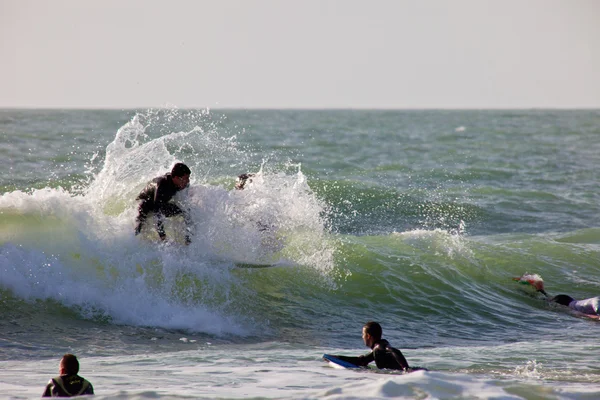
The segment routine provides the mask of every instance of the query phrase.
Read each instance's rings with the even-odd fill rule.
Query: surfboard
[[[252,268],[250,269],[265,268],[276,267],[280,265],[274,264],[260,264],[248,263],[244,263],[236,262],[235,265],[238,268]]]
[[[298,267],[299,265],[295,263],[288,260],[280,259],[272,263],[264,262],[249,262],[238,260],[233,260],[236,267],[241,268],[260,268],[283,267]]]
[[[332,366],[350,369],[359,369],[363,367],[361,367],[346,361],[344,361],[334,356],[327,354],[323,354],[323,359],[324,359],[329,362]]]

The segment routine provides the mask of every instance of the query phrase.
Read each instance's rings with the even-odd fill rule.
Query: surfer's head
[[[72,354],[66,353],[62,358],[59,365],[59,371],[60,375],[76,375],[79,371],[79,363],[76,356]]]
[[[255,175],[253,174],[245,173],[240,175],[239,175],[236,180],[235,189],[239,190],[243,190],[245,185],[247,181],[252,183],[252,179],[249,179]]]
[[[558,295],[554,297],[549,301],[554,302],[555,302],[562,305],[567,306],[574,300],[573,298],[567,295],[561,294]]]
[[[182,163],[177,163],[172,167],[171,174],[173,176],[180,177],[191,174],[191,171],[188,166]]]
[[[382,336],[382,329],[379,323],[370,321],[363,326],[362,335],[363,340],[366,346],[372,348],[374,344],[380,340]]]
[[[174,183],[179,189],[183,189],[188,186],[191,172],[189,168],[185,164],[181,163],[177,163],[172,167],[171,174]]]

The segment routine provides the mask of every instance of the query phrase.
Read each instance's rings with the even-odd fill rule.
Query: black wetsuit
[[[190,242],[189,231],[191,226],[191,222],[188,215],[175,204],[170,201],[175,194],[181,190],[173,181],[171,174],[166,174],[163,176],[157,177],[146,186],[138,196],[136,200],[141,200],[138,209],[139,213],[136,219],[137,223],[135,230],[135,235],[139,234],[144,224],[149,213],[153,212],[157,223],[156,228],[161,239],[165,239],[166,235],[164,229],[162,217],[169,217],[177,215],[183,215],[187,226],[186,241]]]
[[[401,351],[390,346],[388,341],[384,339],[380,339],[378,342],[374,343],[371,353],[362,356],[354,357],[336,355],[335,357],[358,366],[365,366],[374,361],[379,369],[386,369],[407,370],[411,369]]]
[[[50,380],[42,397],[68,397],[84,395],[93,395],[94,393],[92,384],[84,378],[77,375],[61,375]]]

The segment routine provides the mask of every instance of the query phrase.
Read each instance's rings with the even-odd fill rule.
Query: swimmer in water
[[[388,369],[401,370],[406,372],[415,370],[426,369],[418,367],[411,368],[401,351],[391,346],[388,341],[382,338],[382,329],[379,323],[371,321],[363,325],[362,334],[362,338],[366,346],[373,350],[368,354],[356,357],[343,356],[339,355],[334,355],[334,357],[358,366],[365,366],[374,361],[378,369]]]

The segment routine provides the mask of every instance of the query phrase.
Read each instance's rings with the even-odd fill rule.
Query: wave
[[[332,265],[332,251],[322,238],[327,231],[323,217],[323,205],[308,186],[298,165],[292,174],[289,168],[277,170],[264,163],[256,168],[256,176],[244,191],[231,190],[227,187],[204,183],[227,175],[221,168],[207,179],[207,173],[233,156],[239,155],[234,138],[223,138],[209,129],[212,123],[208,113],[196,113],[196,122],[207,122],[202,126],[192,126],[189,131],[172,131],[159,124],[156,134],[156,122],[165,119],[150,112],[144,115],[136,115],[118,131],[102,156],[89,162],[101,162],[86,186],[32,188],[7,192],[0,197],[0,254],[1,288],[17,299],[54,302],[74,310],[83,318],[120,324],[194,330],[211,333],[249,334],[251,324],[242,309],[245,297],[253,292],[244,293],[239,271],[233,272],[238,262],[303,266],[327,286]],[[183,160],[193,170],[191,187],[176,197],[176,201],[187,208],[195,225],[194,241],[190,246],[181,246],[182,220],[170,218],[165,226],[170,243],[159,245],[155,230],[148,228],[139,238],[133,235],[137,192],[152,178],[168,171],[173,162]]]
[[[262,160],[255,164],[256,152],[238,147],[235,136],[224,137],[214,130],[223,121],[198,112],[184,124],[166,125],[168,114],[136,115],[119,130],[103,154],[90,161],[90,176],[88,184],[9,191],[0,197],[0,280],[3,299],[14,302],[23,315],[41,313],[39,301],[52,310],[68,310],[68,318],[118,325],[180,329],[217,335],[247,336],[272,334],[309,342],[324,332],[329,345],[343,345],[354,339],[365,321],[375,319],[413,345],[437,345],[469,341],[514,341],[558,323],[555,311],[540,296],[511,281],[526,272],[542,275],[549,294],[566,293],[578,298],[593,296],[600,280],[597,258],[598,229],[557,233],[493,234],[493,227],[478,237],[476,223],[491,225],[501,220],[485,208],[459,200],[449,200],[441,190],[399,192],[393,188],[341,180],[335,181],[311,180],[296,163]],[[192,185],[175,200],[186,206],[196,224],[193,245],[181,246],[181,219],[169,219],[166,232],[173,242],[160,245],[152,228],[145,231],[140,239],[132,234],[136,211],[135,196],[147,181],[167,171],[175,161],[185,161],[192,170]],[[256,172],[255,178],[245,191],[232,190],[234,178],[240,172]],[[274,264],[272,268],[239,268],[239,263]]]
[[[577,298],[593,296],[600,281],[594,250],[583,250],[580,245],[533,235],[503,235],[491,238],[467,237],[436,229],[408,231],[378,236],[326,235],[318,239],[320,247],[333,253],[333,264],[325,269],[322,264],[284,263],[271,268],[251,269],[236,267],[236,261],[213,253],[211,257],[180,246],[158,246],[153,242],[117,241],[101,246],[82,240],[76,246],[63,235],[47,247],[4,243],[2,247],[2,286],[6,297],[25,301],[20,307],[27,315],[38,308],[32,301],[45,301],[73,311],[75,317],[114,324],[181,329],[220,335],[252,336],[258,334],[255,327],[267,324],[274,334],[285,332],[291,338],[302,340],[306,330],[317,332],[320,326],[336,326],[339,331],[331,340],[338,345],[350,342],[365,320],[383,320],[388,329],[407,333],[409,340],[426,337],[428,345],[461,344],[465,341],[506,341],[506,330],[511,330],[511,340],[517,340],[556,322],[556,310],[534,291],[511,280],[527,272],[540,274],[546,281],[546,289],[550,294],[567,293]],[[30,225],[33,231],[49,221]],[[436,330],[441,325],[445,327],[444,332]],[[578,265],[570,270],[564,265]],[[300,233],[298,240],[307,243]]]

